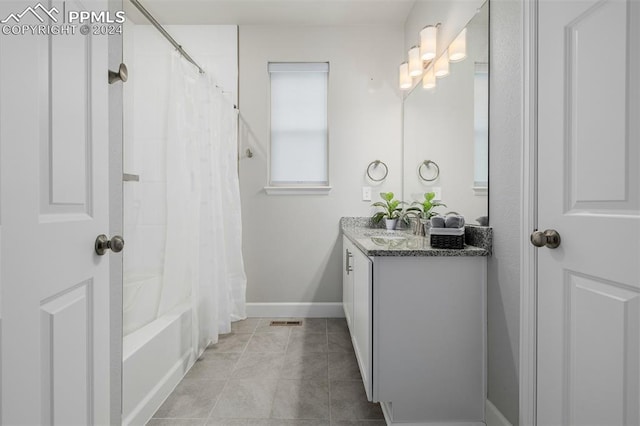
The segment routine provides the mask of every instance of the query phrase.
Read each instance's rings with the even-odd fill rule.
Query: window
[[[329,188],[328,169],[328,145],[327,100],[329,63],[269,63],[268,68],[270,80],[270,186],[266,188],[268,193],[278,193],[284,190],[289,193],[308,193],[327,192]]]
[[[488,186],[488,118],[489,110],[488,63],[475,63],[474,94],[474,154],[474,189],[477,194],[486,194]]]

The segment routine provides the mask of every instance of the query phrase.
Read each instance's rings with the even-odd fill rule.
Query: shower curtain
[[[242,239],[239,186],[237,168],[237,123],[236,111],[209,75],[198,73],[197,69],[183,59],[177,52],[172,56],[166,157],[167,220],[162,293],[159,308],[159,316],[185,301],[190,301],[192,308],[192,341],[194,357],[199,356],[209,343],[217,343],[218,335],[230,332],[231,322],[246,318],[245,307],[246,280],[241,249]]]

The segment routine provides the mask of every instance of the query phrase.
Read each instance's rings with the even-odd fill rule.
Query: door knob
[[[554,249],[560,246],[561,240],[560,234],[556,230],[552,229],[548,229],[544,231],[535,231],[530,235],[530,240],[533,245],[537,247],[541,247],[546,246],[547,248]]]
[[[107,236],[102,234],[96,238],[95,245],[95,250],[96,254],[103,256],[109,248],[111,250],[115,253],[122,251],[125,243],[122,237],[117,235],[113,237],[109,240]]]
[[[116,72],[109,70],[108,75],[109,76],[108,80],[109,84],[113,84],[117,82],[118,81],[126,82],[128,78],[128,70],[125,64],[121,63],[117,72]]]

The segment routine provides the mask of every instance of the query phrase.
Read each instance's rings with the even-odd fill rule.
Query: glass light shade
[[[463,60],[467,56],[466,49],[466,34],[467,30],[465,27],[459,34],[450,45],[448,50],[449,54],[449,62],[455,62]]]
[[[422,60],[427,61],[431,60],[436,57],[437,34],[437,27],[432,25],[427,26],[420,31],[420,55]]]
[[[423,71],[423,63],[420,57],[420,48],[416,46],[412,46],[408,52],[409,62],[409,75],[412,77],[417,77],[422,75]]]
[[[434,73],[436,77],[444,77],[449,75],[449,62],[448,53],[449,52],[445,51],[440,58],[437,59],[434,66]]]
[[[434,72],[434,68],[430,67],[425,73],[422,80],[423,88],[426,89],[432,89],[436,87],[436,78]]]
[[[413,83],[412,80],[411,76],[409,74],[409,63],[405,62],[400,65],[399,70],[399,85],[401,89],[407,89],[411,88]]]

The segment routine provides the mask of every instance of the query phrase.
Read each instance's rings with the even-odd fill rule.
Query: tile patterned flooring
[[[218,343],[209,347],[146,425],[151,426],[382,426],[386,425],[379,405],[367,401],[345,319],[303,319],[303,326],[271,327],[267,318],[250,318],[232,324],[232,333],[220,336]]]

